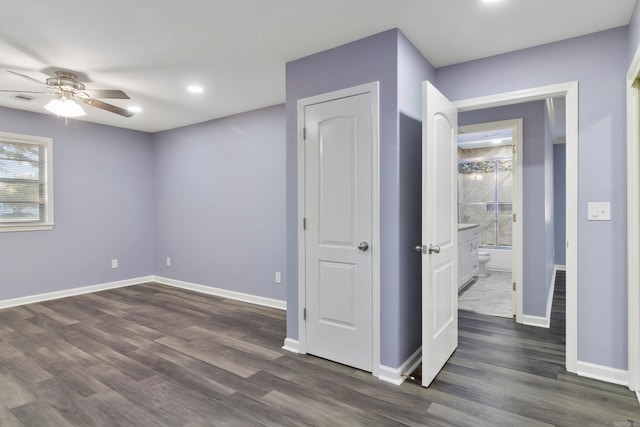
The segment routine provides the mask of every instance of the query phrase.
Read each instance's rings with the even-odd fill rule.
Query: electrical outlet
[[[118,267],[118,259],[112,259],[111,261],[111,265],[112,269],[117,269]]]
[[[281,272],[275,272],[275,283],[277,284],[281,284]]]
[[[169,267],[171,266],[171,259],[170,257],[166,257],[166,266]]]

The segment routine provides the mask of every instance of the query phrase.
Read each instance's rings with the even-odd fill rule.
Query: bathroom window
[[[493,158],[478,158],[459,160],[458,165],[458,222],[479,224],[479,239],[481,247],[486,247],[510,249],[512,245],[512,173],[513,165],[512,158],[504,157],[495,157]]]

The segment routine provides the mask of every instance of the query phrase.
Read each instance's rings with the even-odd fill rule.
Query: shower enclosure
[[[492,157],[488,158],[470,158],[458,160],[458,222],[479,224],[479,236],[480,246],[487,248],[511,249],[512,243],[512,176],[513,162],[511,157]]]

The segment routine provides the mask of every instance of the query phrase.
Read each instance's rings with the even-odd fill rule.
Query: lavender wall
[[[285,272],[285,111],[284,104],[221,119],[159,133],[153,135],[155,176],[155,244],[154,273],[163,277],[280,300],[285,300],[285,289],[290,280],[283,273],[283,284],[274,283],[274,272]],[[171,257],[171,267],[166,266],[166,257]]]
[[[629,35],[628,46],[628,62],[631,62],[640,44],[640,7],[637,1],[635,7],[635,8],[632,16],[629,23],[628,28]]]
[[[523,273],[523,311],[524,315],[545,316],[548,292],[547,263],[547,228],[546,219],[545,149],[546,145],[545,130],[545,109],[544,100],[501,107],[459,113],[459,126],[519,118],[523,118],[523,218]]]
[[[556,144],[553,146],[554,168],[554,207],[555,229],[555,264],[564,266],[566,263],[566,170],[566,144]]]
[[[544,226],[545,251],[544,253],[545,263],[545,269],[547,289],[547,298],[554,298],[551,294],[553,286],[553,273],[555,265],[555,219],[554,214],[555,210],[554,205],[555,198],[554,193],[554,169],[553,144],[553,138],[547,109],[545,104],[544,117],[545,121],[544,158]]]
[[[570,81],[579,81],[579,111],[578,268],[578,358],[582,361],[625,370],[627,366],[626,240],[626,142],[625,128],[626,118],[624,76],[628,67],[628,49],[627,26],[502,55],[438,69],[436,73],[437,86],[452,100],[457,100]],[[611,201],[613,219],[609,222],[586,222],[588,201]]]
[[[380,151],[381,221],[385,226],[381,233],[381,256],[384,261],[381,272],[382,294],[397,287],[398,218],[397,135],[397,80],[396,57],[398,30],[390,30],[379,34],[288,63],[286,67],[286,129],[287,193],[287,337],[298,339],[298,304],[297,259],[298,255],[297,230],[297,100],[307,97],[376,81],[380,81]],[[381,309],[382,324],[396,330],[394,309],[383,303]]]
[[[403,35],[399,32],[397,57],[398,67],[398,147],[399,151],[398,182],[399,206],[398,262],[399,268],[396,311],[393,315],[397,318],[398,331],[387,330],[385,324],[381,325],[383,334],[387,338],[383,353],[389,366],[397,367],[413,354],[422,344],[421,255],[414,250],[415,246],[421,243],[422,161],[422,82],[426,80],[435,81],[435,70],[431,65]]]
[[[420,328],[419,285],[419,258],[409,250],[419,242],[419,173],[420,126],[421,96],[421,80],[435,77],[433,68],[398,30],[394,29],[345,45],[288,63],[287,68],[287,255],[289,282],[287,300],[288,305],[287,336],[294,339],[298,337],[297,313],[298,307],[297,283],[293,282],[297,276],[297,173],[296,103],[298,99],[375,81],[380,81],[380,157],[381,283],[380,298],[382,302],[380,315],[381,337],[381,365],[397,367],[420,346]]]
[[[0,108],[0,131],[53,138],[55,228],[49,231],[0,233],[0,300],[22,297],[146,276],[153,274],[152,252],[153,242],[153,148],[149,134],[73,120],[66,121],[47,115],[4,108]],[[119,269],[112,269],[110,261],[116,257],[119,261]]]

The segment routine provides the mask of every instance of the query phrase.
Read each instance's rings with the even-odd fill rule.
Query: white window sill
[[[48,231],[53,229],[54,225],[52,224],[39,224],[37,225],[12,225],[0,226],[0,233],[5,232],[10,232],[31,231]]]

